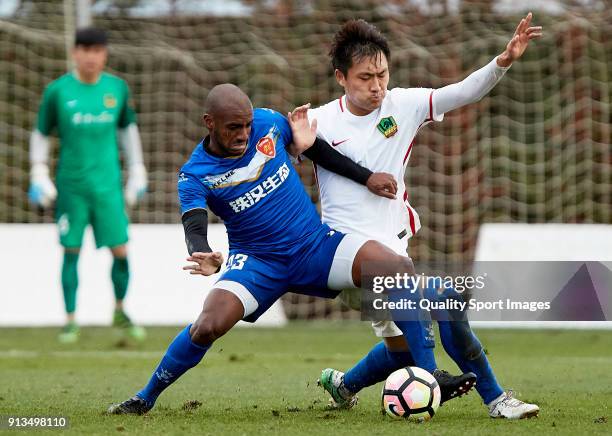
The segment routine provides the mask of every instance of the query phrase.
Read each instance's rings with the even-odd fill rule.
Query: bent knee
[[[405,273],[411,275],[415,275],[415,270],[414,265],[411,258],[404,256],[399,255],[394,253],[392,257],[391,256],[385,264],[392,270],[387,273]]]
[[[194,323],[190,332],[191,338],[194,343],[201,345],[209,345],[221,337],[226,333],[226,329],[221,323],[214,320],[206,319],[200,319]]]

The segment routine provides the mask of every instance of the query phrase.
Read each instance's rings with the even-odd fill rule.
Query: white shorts
[[[354,260],[359,250],[369,239],[363,236],[355,234],[347,234],[340,243],[337,249],[333,260],[328,279],[328,288],[342,291],[339,296],[342,301],[348,306],[355,310],[361,311],[361,290],[355,287],[352,277],[352,268]],[[392,320],[386,321],[372,321],[372,327],[377,337],[394,337],[401,336],[402,332]],[[398,239],[399,243],[394,243],[390,248],[400,255],[407,256],[406,247],[406,243]],[[391,245],[383,242],[387,246]]]

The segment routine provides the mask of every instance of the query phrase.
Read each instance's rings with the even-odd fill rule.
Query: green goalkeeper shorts
[[[78,193],[66,190],[58,190],[58,196],[56,204],[56,220],[60,236],[60,244],[67,248],[81,247],[85,229],[89,223],[92,227],[97,247],[114,247],[125,244],[128,240],[128,218],[124,207],[123,194],[119,188],[105,192],[87,193]]]

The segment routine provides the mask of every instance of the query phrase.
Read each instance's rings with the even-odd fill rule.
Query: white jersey
[[[323,222],[340,232],[358,234],[381,242],[398,252],[406,251],[406,238],[415,234],[421,226],[417,212],[409,203],[409,196],[403,179],[416,135],[420,127],[432,121],[441,121],[444,114],[435,114],[432,102],[432,89],[418,88],[395,88],[387,92],[380,108],[365,116],[355,116],[346,107],[346,96],[308,112],[309,120],[316,118],[318,122],[317,135],[326,141],[347,157],[374,172],[384,172],[392,174],[398,182],[398,191],[394,200],[377,196],[355,182],[316,165],[315,172],[320,192]]]

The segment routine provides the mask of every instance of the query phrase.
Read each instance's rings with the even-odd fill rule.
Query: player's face
[[[353,64],[349,69],[346,76],[339,70],[335,71],[337,81],[344,88],[346,96],[348,108],[353,114],[361,116],[366,115],[377,109],[381,106],[386,93],[389,77],[388,62],[384,53],[380,52],[375,56],[371,57],[367,57]]]
[[[215,151],[222,155],[229,156],[239,156],[244,153],[248,144],[248,140],[250,135],[253,117],[252,108],[224,113],[213,115],[205,114],[204,119],[205,123],[211,135],[211,145]]]
[[[106,47],[102,45],[84,46],[80,45],[73,48],[73,57],[77,70],[81,76],[87,79],[96,78],[103,70],[106,64],[108,52]]]

